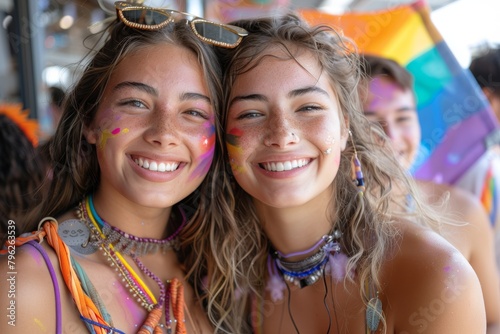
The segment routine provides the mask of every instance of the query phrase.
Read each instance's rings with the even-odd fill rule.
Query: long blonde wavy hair
[[[338,228],[343,232],[342,245],[349,258],[347,271],[355,268],[357,281],[373,284],[376,289],[380,288],[379,274],[381,266],[397,233],[393,223],[396,217],[407,216],[404,197],[409,194],[414,197],[416,206],[413,214],[423,225],[434,226],[437,218],[422,205],[416,193],[413,182],[399,164],[388,140],[380,127],[372,125],[363,115],[358,89],[362,78],[359,57],[353,44],[330,27],[326,26],[311,27],[293,12],[282,16],[230,22],[246,29],[249,33],[235,50],[221,50],[220,58],[224,73],[224,104],[222,120],[225,129],[228,108],[227,104],[232,87],[237,77],[257,66],[262,58],[270,54],[269,49],[276,47],[287,51],[290,59],[295,59],[291,50],[304,50],[314,55],[336,92],[342,114],[340,118],[347,119],[352,136],[342,154],[339,170],[331,186],[333,205],[329,206],[332,229]],[[238,303],[246,303],[249,294],[260,296],[267,276],[266,261],[270,248],[270,244],[262,229],[251,198],[239,185],[234,183],[235,215],[240,231],[241,241],[234,256],[244,256],[234,261],[241,265],[237,273],[240,280],[235,283],[240,288],[252,292],[241,297]],[[351,161],[356,150],[361,163],[366,185],[364,195],[360,193],[353,182]],[[368,301],[367,291],[360,289],[363,300]],[[226,169],[230,170],[226,151]],[[352,279],[348,274],[346,279]]]

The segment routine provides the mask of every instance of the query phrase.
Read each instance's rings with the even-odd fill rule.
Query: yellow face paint
[[[127,128],[122,129],[118,128],[115,128],[115,129],[111,131],[107,130],[107,129],[102,131],[100,138],[100,140],[98,146],[99,149],[103,149],[106,144],[107,140],[110,138],[117,136],[121,134],[125,134],[129,132],[129,129]]]
[[[243,173],[244,169],[243,166],[237,164],[235,159],[242,155],[243,151],[239,144],[239,139],[242,133],[241,129],[234,128],[229,131],[226,135],[226,144],[228,151],[229,159],[231,168],[233,172]]]

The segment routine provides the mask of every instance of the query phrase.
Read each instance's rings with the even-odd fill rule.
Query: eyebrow
[[[406,112],[415,111],[417,110],[413,107],[405,106],[407,107],[402,107],[397,109],[396,112]],[[363,110],[364,114],[367,115],[371,116],[372,115],[376,115],[377,113],[376,111],[368,110]]]
[[[158,91],[154,88],[151,86],[138,82],[125,81],[116,85],[113,90],[115,90],[115,91],[129,87],[135,88],[143,91],[151,95],[158,96]]]
[[[325,95],[326,97],[330,97],[328,93],[324,90],[316,86],[310,86],[302,88],[293,90],[286,95],[289,97],[295,97],[307,94],[308,93],[319,93]]]
[[[138,89],[156,97],[159,95],[157,90],[153,87],[143,83],[137,82],[126,81],[120,83],[114,87],[114,91],[128,87],[132,87]],[[180,99],[181,101],[194,100],[204,100],[209,103],[211,103],[211,99],[207,96],[199,93],[190,92],[181,94]]]
[[[207,96],[199,93],[189,92],[187,93],[183,93],[180,98],[182,100],[180,101],[195,100],[203,100],[209,103],[211,103],[211,99]]]
[[[290,91],[287,95],[289,98],[301,96],[311,92],[316,93],[321,93],[327,97],[331,96],[324,90],[316,86],[309,86],[303,88],[297,89]],[[241,101],[246,101],[250,100],[266,102],[269,101],[267,97],[261,94],[252,94],[248,95],[243,95],[234,97],[230,102],[229,105],[230,106],[235,103]]]

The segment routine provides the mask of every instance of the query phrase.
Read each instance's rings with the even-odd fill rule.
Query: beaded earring
[[[349,130],[349,134],[353,148],[354,152],[354,154],[351,160],[352,168],[352,179],[354,183],[358,189],[358,192],[362,194],[365,190],[364,176],[363,175],[361,168],[361,164],[358,158],[357,153],[357,152],[353,138],[352,132]]]

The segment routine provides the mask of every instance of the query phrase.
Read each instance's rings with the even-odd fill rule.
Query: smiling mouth
[[[260,163],[259,166],[267,171],[278,172],[293,170],[294,169],[303,167],[309,164],[310,160],[311,159],[300,159],[296,160],[277,162],[272,162]]]
[[[176,171],[180,164],[179,162],[171,162],[167,163],[163,162],[159,162],[151,160],[140,158],[135,158],[134,160],[137,165],[144,169],[151,170],[149,171],[168,172]]]

